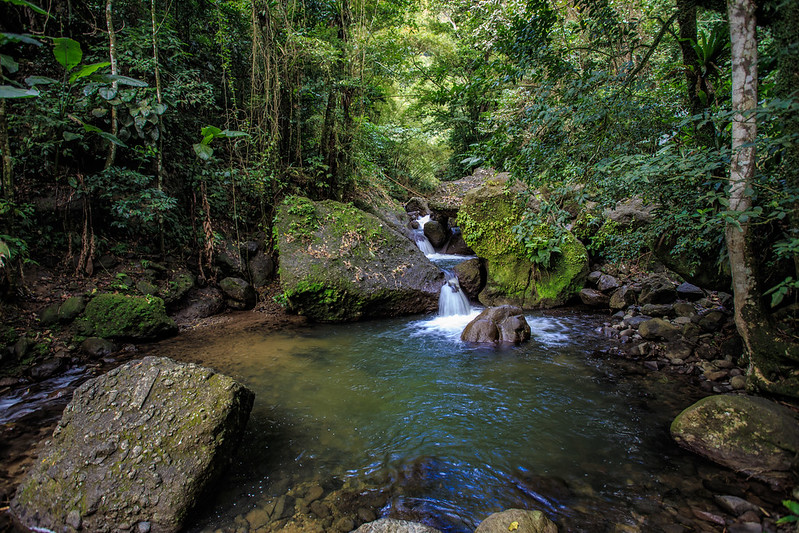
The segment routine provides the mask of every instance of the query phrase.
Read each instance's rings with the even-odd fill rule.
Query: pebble
[[[726,531],[729,533],[762,533],[764,530],[759,522],[743,522],[745,523],[734,524],[729,526]]]
[[[723,526],[726,525],[725,519],[716,514],[696,509],[692,509],[693,514],[699,519],[719,525]]]
[[[324,493],[324,489],[319,485],[311,486],[305,496],[305,500],[310,503],[321,498]]]
[[[745,389],[746,383],[746,378],[741,375],[734,375],[730,380],[730,385],[733,390],[741,390]]]
[[[714,498],[715,502],[723,509],[727,512],[736,516],[739,516],[748,511],[757,511],[758,507],[746,500],[737,496],[727,495],[715,495]]]
[[[70,526],[77,530],[80,529],[81,523],[82,525],[82,520],[80,514],[78,510],[73,510],[68,513],[66,519],[66,523]]]
[[[376,520],[376,516],[373,511],[369,509],[364,507],[357,508],[357,514],[358,518],[364,522],[371,522]]]

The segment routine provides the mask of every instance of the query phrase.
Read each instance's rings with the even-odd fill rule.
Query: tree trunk
[[[107,28],[109,36],[109,52],[111,67],[111,75],[118,75],[118,69],[116,51],[116,36],[113,24],[112,12],[113,10],[113,0],[106,0],[105,12],[106,18]],[[111,105],[111,134],[117,137],[118,131],[118,111],[116,105]],[[109,141],[109,149],[104,168],[108,169],[114,164],[116,152],[116,144]],[[118,85],[117,81],[112,81],[112,88],[115,93],[118,89]]]
[[[2,193],[3,199],[9,202],[13,202],[14,195],[13,162],[10,151],[10,144],[8,132],[7,111],[7,106],[6,99],[0,99],[0,150],[2,150]]]
[[[797,346],[786,339],[770,320],[764,308],[758,281],[758,254],[751,244],[751,231],[748,212],[751,208],[756,166],[756,149],[757,125],[754,110],[757,105],[757,47],[755,7],[754,0],[728,0],[728,11],[732,48],[732,100],[734,115],[732,125],[732,157],[730,171],[730,211],[736,214],[737,223],[729,222],[725,231],[733,283],[736,326],[743,340],[748,363],[748,387],[761,391],[799,397],[799,379],[794,372],[799,353]]]
[[[153,49],[154,71],[156,86],[156,96],[159,107],[162,103],[162,93],[160,73],[157,40],[156,7],[155,0],[151,0],[152,43]],[[163,191],[163,123],[160,113],[158,116],[158,142],[159,144],[156,157],[156,184],[158,191]],[[165,253],[164,224],[163,214],[158,213],[159,237],[160,256],[164,257]]]

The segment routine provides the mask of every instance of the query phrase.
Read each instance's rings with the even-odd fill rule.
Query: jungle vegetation
[[[480,166],[493,166],[545,193],[540,207],[517,232],[523,240],[538,223],[555,228],[544,248],[557,249],[564,229],[578,219],[582,238],[597,258],[643,265],[654,256],[680,271],[706,274],[708,288],[735,290],[738,327],[765,390],[778,381],[799,379],[791,368],[798,358],[794,324],[799,290],[799,104],[796,91],[799,86],[799,1],[775,0],[457,0],[1,0],[0,5],[0,150],[2,154],[2,192],[0,200],[0,264],[7,298],[15,275],[28,261],[67,265],[78,275],[91,274],[94,258],[105,253],[179,257],[203,273],[219,241],[260,234],[270,247],[275,208],[288,194],[356,202],[380,189],[399,199],[430,193],[442,181],[464,177]],[[635,196],[659,207],[652,225],[622,230],[605,224],[602,211]]]

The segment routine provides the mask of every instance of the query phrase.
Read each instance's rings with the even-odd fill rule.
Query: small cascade
[[[468,298],[462,290],[457,279],[454,275],[447,273],[447,280],[441,288],[439,300],[439,316],[468,315],[471,311],[471,306]]]
[[[436,253],[434,248],[430,242],[424,234],[424,224],[430,220],[430,215],[425,215],[427,216],[417,218],[419,229],[412,230],[415,243],[424,254],[428,256],[432,255]]]

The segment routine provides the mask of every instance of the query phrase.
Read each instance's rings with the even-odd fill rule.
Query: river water
[[[362,488],[378,488],[388,497],[377,514],[420,519],[447,532],[471,532],[489,513],[512,507],[541,509],[567,531],[624,531],[628,527],[660,532],[658,525],[673,523],[675,514],[690,515],[690,501],[664,499],[696,489],[696,459],[680,451],[668,436],[668,423],[676,410],[652,410],[649,400],[658,389],[679,394],[678,385],[662,379],[645,393],[636,385],[616,380],[592,354],[608,342],[596,333],[597,318],[566,313],[528,314],[533,340],[521,346],[481,347],[461,343],[458,335],[475,313],[452,317],[428,316],[337,325],[317,325],[288,332],[245,332],[162,349],[163,355],[178,347],[177,358],[206,364],[243,382],[257,395],[238,461],[218,489],[215,503],[194,522],[193,531],[210,531],[231,523],[265,498],[275,497],[305,483],[335,483]]]

